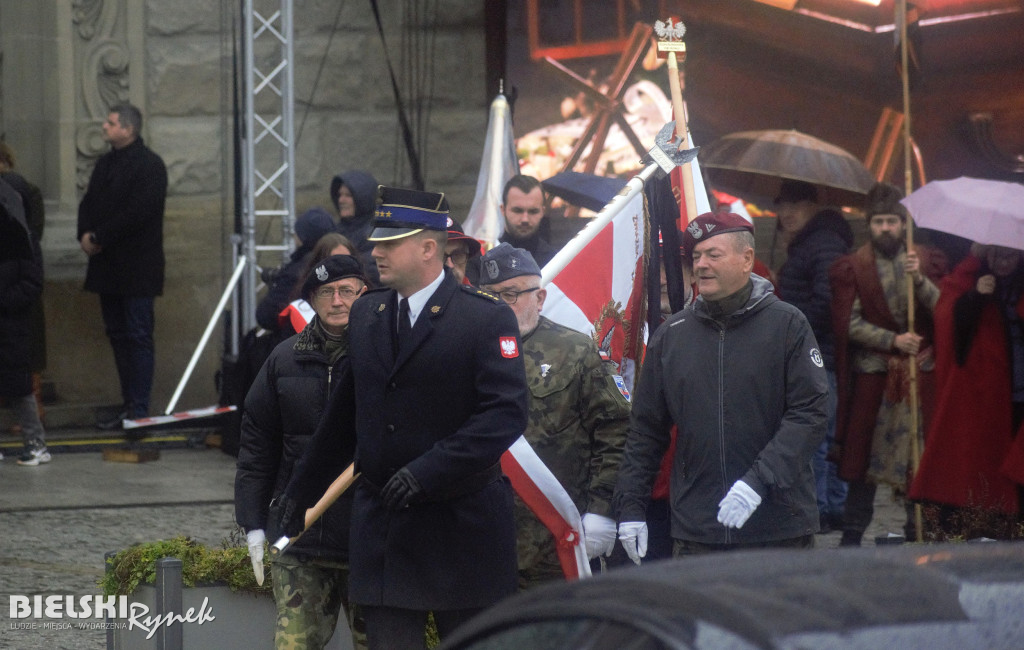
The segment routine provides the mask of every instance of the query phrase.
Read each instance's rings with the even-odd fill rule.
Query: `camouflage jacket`
[[[538,326],[523,339],[523,351],[530,397],[529,418],[525,436],[541,459],[558,479],[574,501],[581,514],[589,512],[611,517],[611,499],[617,476],[629,421],[629,403],[616,386],[613,377],[602,361],[592,338],[541,317]]]

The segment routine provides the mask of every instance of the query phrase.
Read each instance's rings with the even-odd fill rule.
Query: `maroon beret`
[[[706,239],[724,233],[746,231],[753,233],[754,229],[752,224],[745,218],[735,213],[719,213],[709,212],[696,217],[683,231],[683,248],[691,255],[695,246]]]

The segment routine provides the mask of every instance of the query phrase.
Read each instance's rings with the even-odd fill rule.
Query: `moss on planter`
[[[141,543],[123,550],[107,560],[107,571],[98,584],[103,590],[104,595],[130,595],[142,584],[154,584],[156,576],[156,561],[167,556],[183,560],[183,583],[185,587],[214,583],[225,583],[234,591],[271,595],[270,559],[269,552],[265,556],[265,580],[262,586],[256,583],[246,546],[227,546],[217,549],[199,544],[190,538],[180,536],[172,539]]]

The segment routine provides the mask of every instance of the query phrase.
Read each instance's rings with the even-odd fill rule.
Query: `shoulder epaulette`
[[[483,298],[488,299],[493,302],[499,302],[500,298],[496,294],[479,288],[475,286],[462,284],[464,285],[460,285],[463,290],[468,293]]]

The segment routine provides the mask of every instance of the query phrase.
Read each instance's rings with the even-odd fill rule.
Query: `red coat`
[[[1009,354],[1004,320],[995,301],[987,303],[980,316],[977,330],[963,367],[956,364],[954,349],[954,305],[961,296],[975,287],[981,266],[980,259],[969,255],[942,283],[940,297],[935,312],[937,403],[920,466],[909,493],[910,498],[962,507],[974,506],[1016,514],[1018,510],[1017,483],[1024,483],[1024,435],[1013,436]],[[1017,304],[1017,313],[1024,317],[1024,296]]]

